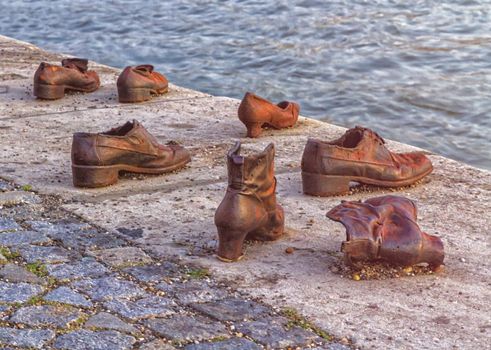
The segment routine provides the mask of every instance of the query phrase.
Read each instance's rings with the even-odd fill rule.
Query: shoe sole
[[[184,161],[164,168],[144,168],[121,164],[106,166],[94,166],[72,165],[72,169],[73,183],[75,187],[92,188],[105,187],[114,184],[118,181],[119,172],[123,171],[133,173],[150,174],[154,174],[156,175],[171,172],[180,169],[190,162],[190,158]]]
[[[98,86],[94,89],[82,89],[67,85],[52,85],[35,83],[34,88],[33,95],[40,99],[53,100],[60,99],[64,97],[66,91],[74,91],[88,93],[97,90]]]
[[[153,95],[160,95],[164,94],[168,92],[168,86],[160,90],[156,90],[148,88],[118,88],[118,96],[119,102],[124,103],[134,103],[143,102],[151,99]]]
[[[308,195],[324,197],[340,195],[348,193],[350,188],[350,182],[357,182],[362,184],[373,185],[383,187],[401,187],[411,185],[429,174],[434,170],[431,168],[427,171],[413,178],[397,181],[384,181],[365,177],[351,176],[345,176],[323,175],[305,172],[302,172],[302,176],[303,192]]]

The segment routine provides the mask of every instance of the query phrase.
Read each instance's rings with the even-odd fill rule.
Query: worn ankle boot
[[[284,213],[282,207],[276,203],[275,191],[276,187],[276,179],[274,175],[274,144],[269,144],[262,153],[250,156],[239,156],[241,143],[237,142],[228,153],[228,172],[229,182],[226,194],[215,214],[215,223],[217,227],[219,237],[218,258],[223,261],[230,262],[239,260],[242,256],[242,247],[245,239],[271,241],[280,237],[284,230]]]

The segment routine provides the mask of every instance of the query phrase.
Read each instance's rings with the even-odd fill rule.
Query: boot
[[[245,239],[254,240],[271,241],[280,237],[284,231],[284,213],[282,207],[276,203],[275,191],[276,187],[276,179],[274,175],[274,144],[269,144],[262,153],[250,156],[239,156],[241,143],[237,142],[227,155],[229,184],[225,196],[215,214],[215,223],[217,227],[219,239],[218,258],[223,261],[230,262],[239,260],[243,256],[242,251],[243,243]]]
[[[443,263],[444,257],[443,244],[440,238],[421,231],[417,223],[417,212],[415,204],[410,200],[404,197],[388,195],[369,199],[364,202],[345,201],[328,212],[327,216],[331,219],[342,223],[346,229],[347,241],[342,243],[341,251],[345,254],[346,263],[353,265],[360,261],[370,261],[383,260],[394,265],[409,266],[420,263],[427,263],[434,270]]]

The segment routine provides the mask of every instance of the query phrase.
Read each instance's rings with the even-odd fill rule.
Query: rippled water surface
[[[107,64],[120,67],[140,63],[152,63],[174,83],[214,94],[241,98],[246,89],[273,100],[290,99],[301,102],[302,114],[348,127],[359,124],[375,129],[383,136],[426,148],[441,154],[484,168],[491,169],[491,3],[487,1],[454,0],[438,1],[353,0],[315,1],[311,0],[215,1],[77,1],[73,0],[27,1],[2,1],[0,33],[33,43],[47,49],[86,57]]]

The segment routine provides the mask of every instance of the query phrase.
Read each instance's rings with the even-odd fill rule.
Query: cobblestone
[[[185,350],[229,350],[233,349],[242,350],[261,350],[261,347],[255,343],[249,340],[242,338],[233,338],[235,339],[230,339],[216,342],[195,344],[191,344],[184,347]]]
[[[43,289],[41,286],[32,284],[24,283],[14,283],[4,282],[0,281],[0,302],[7,303],[23,303],[30,299],[31,297],[35,296],[43,291]]]
[[[253,301],[249,301],[238,299],[226,299],[215,302],[201,303],[194,303],[189,306],[211,317],[221,321],[237,321],[249,319],[254,319],[269,311],[267,308]]]
[[[78,254],[72,251],[69,251],[63,248],[55,246],[39,246],[27,245],[25,246],[20,246],[18,250],[21,256],[29,263],[39,262],[44,263],[49,263],[51,264],[56,263],[69,262],[72,260],[80,257]]]
[[[17,310],[10,319],[11,322],[20,323],[32,326],[42,326],[49,327],[66,328],[71,323],[82,317],[83,313],[74,308],[67,306],[43,305],[31,306],[22,308]]]
[[[21,226],[17,224],[18,223],[14,220],[10,218],[0,217],[0,232],[11,231],[13,231],[21,229]]]
[[[29,220],[25,222],[34,230],[43,233],[54,235],[58,234],[62,232],[73,232],[90,229],[91,225],[86,223],[74,222],[56,222],[54,223],[49,221],[39,220]]]
[[[146,264],[152,262],[152,260],[144,251],[139,248],[135,247],[119,247],[121,248],[116,248],[94,251],[91,253],[97,258],[103,261],[113,267],[125,267],[137,265],[142,264]]]
[[[51,291],[44,296],[44,299],[48,301],[57,302],[71,305],[79,307],[92,307],[94,304],[83,295],[67,287],[63,286]]]
[[[137,328],[123,321],[117,317],[109,313],[105,312],[101,312],[91,317],[85,324],[84,327],[87,328],[103,329],[120,331],[121,332],[133,334],[138,332]]]
[[[83,330],[83,329],[59,336],[54,343],[54,348],[62,350],[122,350],[131,349],[136,341],[134,337],[114,331],[98,331]]]
[[[150,317],[167,316],[175,313],[173,307],[177,305],[172,299],[155,296],[151,296],[134,301],[128,300],[112,300],[103,304],[108,309],[119,314],[124,317],[136,320]]]
[[[113,276],[108,277],[104,277],[96,279],[89,279],[77,281],[72,284],[75,288],[89,295],[93,300],[100,301],[106,301],[114,299],[122,299],[147,295],[146,292],[135,284],[133,282],[119,279]]]
[[[50,239],[44,234],[38,232],[30,231],[18,231],[14,232],[0,233],[0,245],[10,247],[17,246],[23,244],[41,244],[50,242]]]
[[[212,287],[205,281],[197,281],[193,280],[183,283],[178,282],[170,284],[166,282],[162,282],[155,287],[162,290],[178,299],[182,303],[187,304],[192,303],[212,301],[222,299],[228,296],[228,292],[217,287]]]
[[[29,192],[19,191],[12,191],[8,192],[0,192],[0,206],[4,206],[7,205],[11,206],[26,203],[33,204],[37,204],[41,203],[41,198],[33,193]]]
[[[48,234],[48,236],[55,240],[59,241],[66,247],[74,249],[88,249],[92,250],[118,247],[125,243],[124,241],[111,235],[108,233],[100,232],[95,229],[72,229],[62,230],[60,229]]]
[[[142,282],[153,283],[161,282],[165,278],[171,277],[175,275],[178,271],[178,267],[176,264],[169,262],[164,262],[157,265],[149,265],[126,268],[123,271],[131,275],[135,278]]]
[[[264,345],[274,348],[299,347],[307,346],[311,344],[315,341],[319,340],[315,334],[297,327],[294,327],[288,330],[286,328],[287,320],[282,318],[267,318],[260,320],[240,323],[236,327],[238,331],[258,341]]]
[[[23,329],[19,329],[0,327],[0,345],[6,344],[8,345],[20,347],[40,349],[43,348],[46,343],[51,340],[55,337],[55,332],[51,330]]]
[[[68,279],[77,279],[90,277],[94,278],[99,277],[108,273],[109,271],[105,266],[97,262],[94,258],[90,257],[85,257],[80,260],[70,263],[59,264],[55,265],[48,265],[47,270],[50,276],[63,280]]]
[[[13,283],[22,282],[40,284],[45,284],[46,282],[42,279],[33,273],[27,270],[23,267],[15,264],[7,264],[2,267],[0,265],[0,277],[8,282],[15,282]]]
[[[218,337],[228,337],[228,333],[225,326],[210,319],[204,317],[198,316],[174,315],[173,317],[165,319],[159,318],[151,319],[145,322],[146,326],[153,330],[160,335],[164,337],[178,342],[197,341],[212,339]]]

